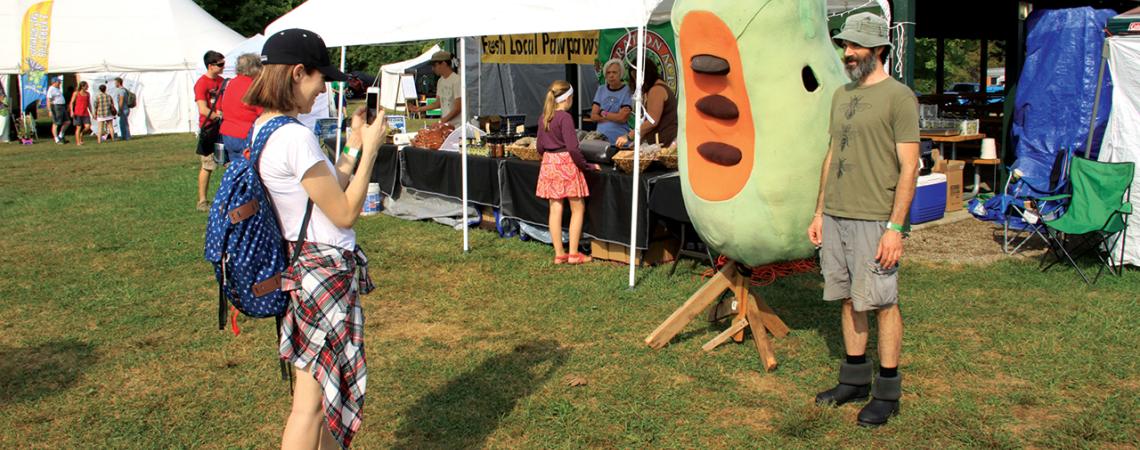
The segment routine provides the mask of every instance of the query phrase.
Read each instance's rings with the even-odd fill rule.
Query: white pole
[[[465,58],[465,38],[459,38],[460,68],[460,80],[462,88],[461,94],[461,148],[462,192],[463,242],[463,251],[468,253],[469,249],[468,206],[468,182],[467,165],[468,161],[467,136],[467,106]],[[448,113],[444,110],[443,114]]]
[[[645,49],[645,26],[641,25],[638,29],[637,39],[638,43],[636,62],[637,66],[634,97],[635,109],[634,149],[633,180],[629,255],[630,259],[629,264],[629,289],[635,288],[636,264],[636,252],[639,192],[640,184],[640,166],[641,128],[643,112],[642,97],[642,88],[644,79]]]
[[[584,84],[581,80],[581,64],[575,64],[577,74],[577,78],[579,85],[577,91],[577,102],[575,106],[581,111],[583,104],[583,86]],[[583,126],[583,118],[580,113],[577,115],[578,119],[578,129],[581,130]]]
[[[344,92],[345,82],[340,82],[339,96],[337,98],[337,116],[336,145],[334,152],[338,161],[339,159],[342,147],[342,132],[344,116],[343,112],[344,98]],[[340,63],[339,67],[341,72],[345,71],[346,50],[346,46],[340,46]]]

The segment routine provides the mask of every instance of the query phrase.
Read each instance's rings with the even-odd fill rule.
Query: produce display
[[[416,136],[412,141],[412,145],[419,148],[438,150],[446,139],[455,129],[453,126],[447,123],[436,123],[418,132]]]

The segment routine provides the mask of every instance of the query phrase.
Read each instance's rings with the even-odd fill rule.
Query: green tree
[[[980,41],[973,40],[945,39],[944,86],[947,90],[955,83],[963,82],[976,83],[980,81]],[[937,40],[932,38],[921,38],[916,40],[915,86],[916,90],[925,94],[933,94],[936,89],[937,49]],[[989,68],[1005,67],[1005,48],[1004,41],[989,42],[987,63]]]
[[[304,0],[194,0],[197,4],[221,22],[245,37],[251,37],[262,32],[267,25],[302,3]]]

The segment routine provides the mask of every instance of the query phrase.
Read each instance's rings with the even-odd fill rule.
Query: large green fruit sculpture
[[[671,14],[679,50],[680,80],[678,84],[679,110],[679,162],[685,205],[699,235],[713,249],[734,260],[751,266],[810,257],[814,251],[805,234],[815,208],[821,166],[829,144],[828,126],[833,92],[847,80],[826,28],[825,0],[677,0]]]

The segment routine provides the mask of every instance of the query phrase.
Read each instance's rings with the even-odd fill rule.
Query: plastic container
[[[369,183],[366,198],[362,208],[361,216],[369,216],[377,214],[380,210],[381,196],[380,188],[378,183]]]
[[[947,196],[947,178],[945,174],[938,173],[918,177],[916,192],[910,208],[910,224],[918,224],[938,220],[944,217],[946,208]]]

